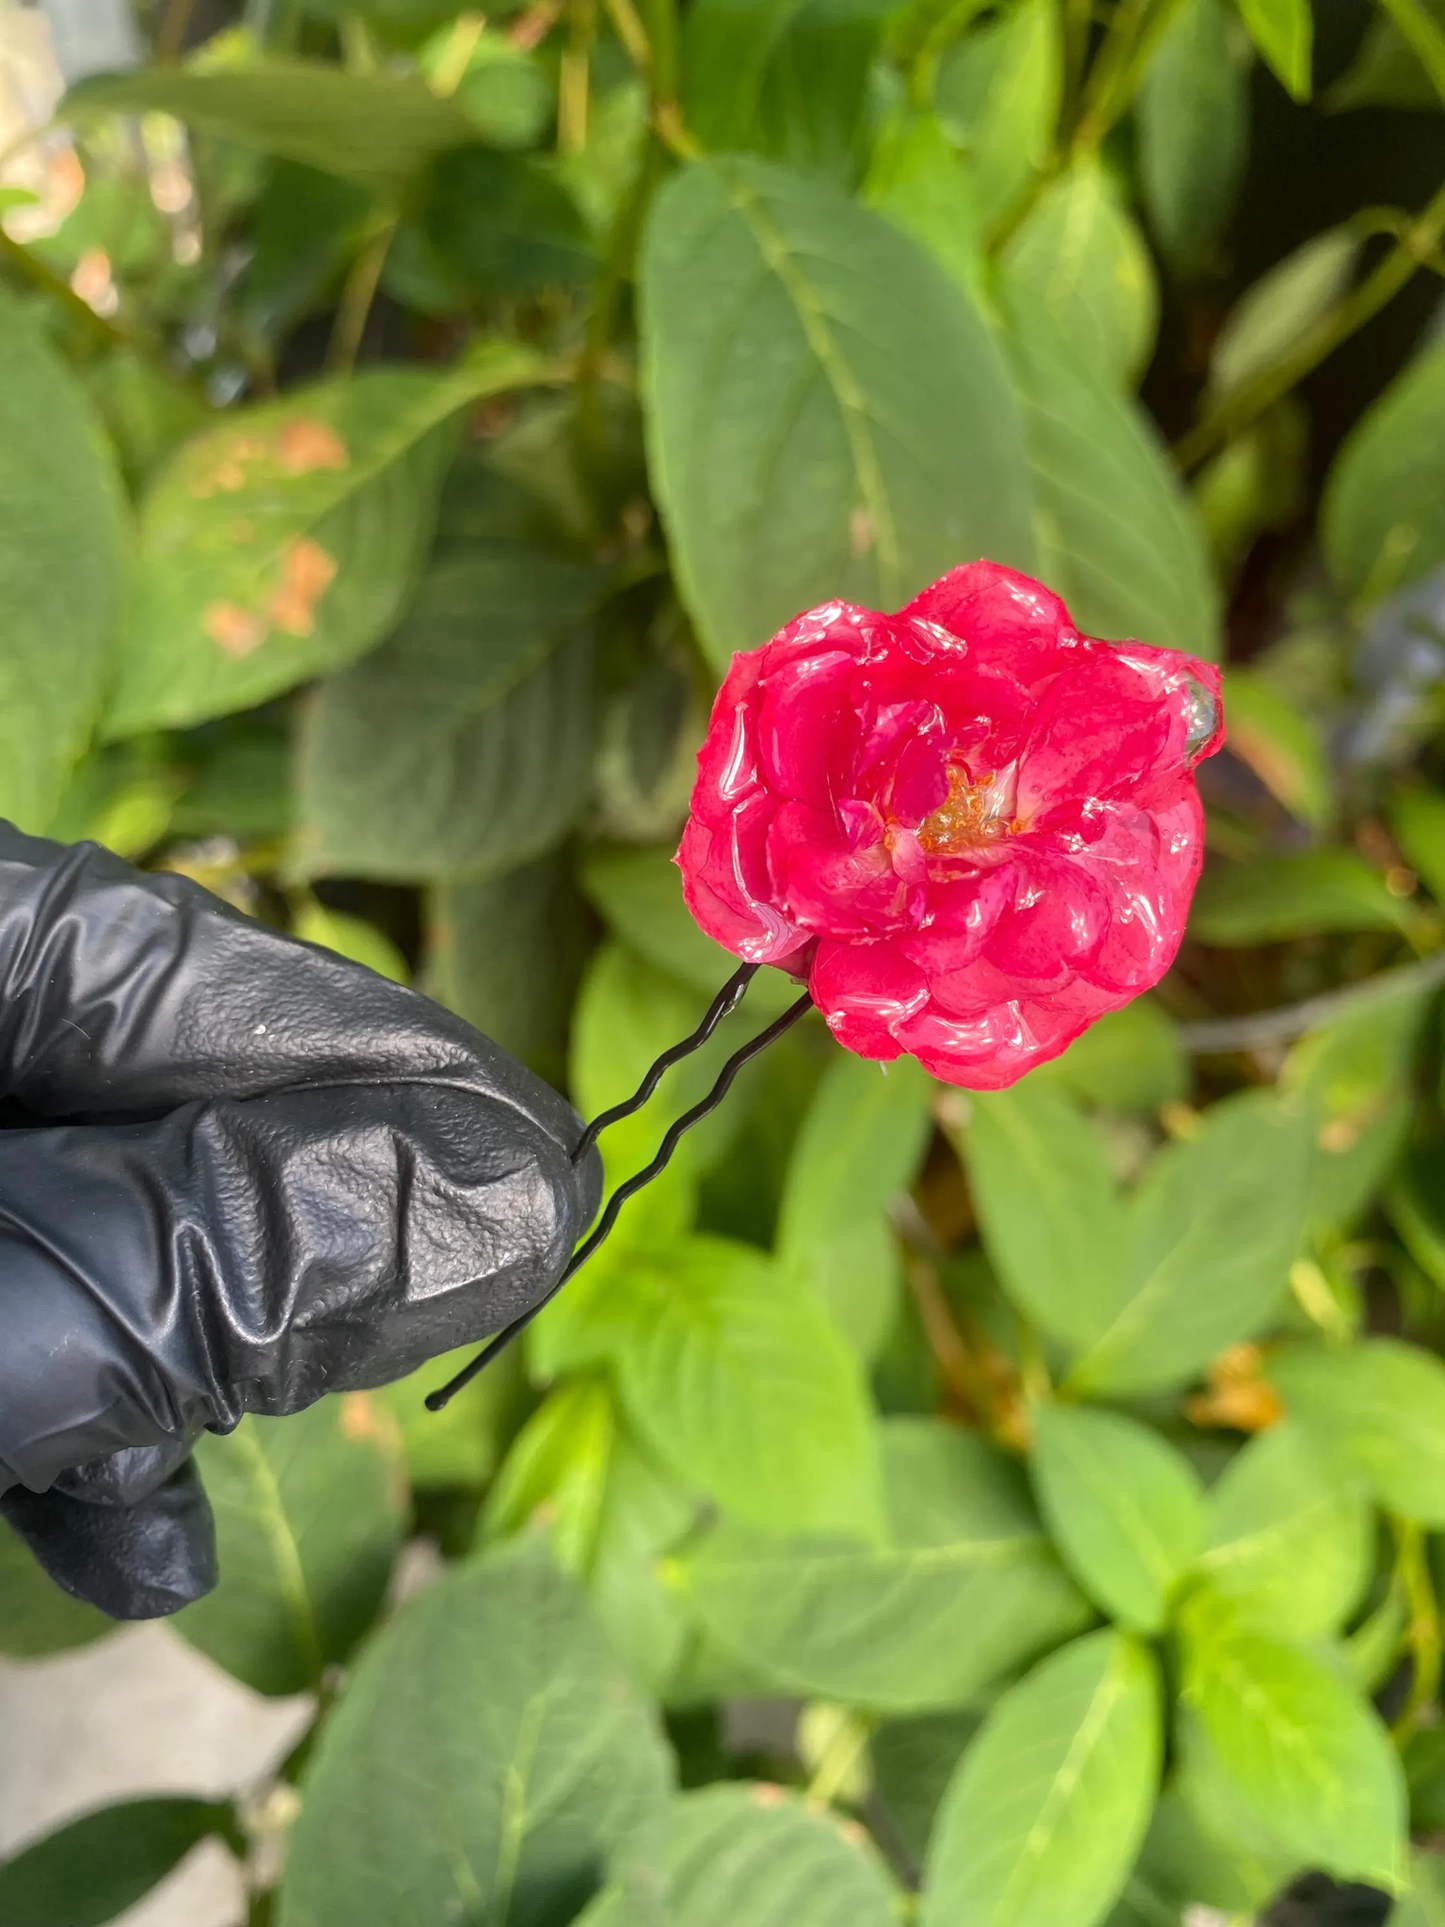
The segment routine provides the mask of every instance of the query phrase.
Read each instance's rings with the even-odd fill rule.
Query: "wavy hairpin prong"
[[[615,1189],[593,1230],[577,1248],[557,1283],[540,1299],[500,1331],[454,1377],[424,1400],[428,1410],[438,1413],[531,1323],[610,1235],[626,1202],[663,1172],[685,1134],[720,1105],[739,1072],[814,1007],[810,993],[804,992],[784,1013],[726,1060],[708,1094],[671,1124],[651,1162]],[[741,966],[719,992],[695,1032],[657,1057],[631,1097],[603,1112],[587,1126],[570,1156],[578,1165],[605,1129],[640,1110],[653,1094],[666,1071],[707,1042],[724,1018],[737,1008],[759,966],[750,962]]]

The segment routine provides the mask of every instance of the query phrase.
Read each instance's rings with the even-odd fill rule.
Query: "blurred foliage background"
[[[671,862],[707,705],[728,657],[832,594],[889,609],[957,561],[983,553],[1043,576],[1088,629],[1224,659],[1230,749],[1205,769],[1211,853],[1183,954],[1164,984],[1010,1092],[981,1099],[848,1058],[807,1024],[760,1062],[518,1349],[435,1419],[420,1401],[450,1370],[202,1442],[225,1576],[177,1629],[261,1693],[314,1692],[317,1724],[273,1786],[232,1806],[175,1797],[94,1813],[0,1868],[0,1919],[33,1927],[101,1924],[150,1889],[198,1838],[220,1836],[248,1870],[252,1927],[582,1927],[1200,1927],[1444,1921],[1445,1143],[1438,989],[1445,980],[1445,118],[1445,12],[1419,0],[507,0],[485,16],[419,0],[171,0],[130,15],[104,0],[0,8],[0,808],[26,827],[187,874],[249,912],[417,984],[517,1052],[594,1115],[694,1024],[731,964],[686,918]],[[106,1632],[0,1538],[0,1651],[33,1657]],[[792,988],[762,977],[746,1009],[605,1147],[616,1183]]]

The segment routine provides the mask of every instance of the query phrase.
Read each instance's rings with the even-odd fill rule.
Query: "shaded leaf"
[[[233,1838],[237,1832],[230,1806],[177,1797],[134,1800],[92,1812],[72,1821],[0,1865],[0,1918],[10,1927],[103,1927],[150,1892],[202,1839],[216,1833]]]
[[[721,669],[735,650],[755,647],[802,608],[839,595],[872,607],[894,608],[963,557],[982,553],[1026,565],[1032,550],[1021,434],[995,346],[961,290],[885,220],[816,182],[748,157],[693,164],[667,184],[654,205],[643,247],[641,298],[653,481],[667,521],[680,583],[713,664]]]
[[[949,1927],[964,1919],[973,1927],[1094,1927],[1120,1892],[1146,1829],[1155,1794],[1162,1751],[1160,1688],[1154,1660],[1145,1646],[1114,1630],[1086,1636],[1052,1655],[998,1701],[967,1751],[943,1804],[925,1868],[921,1927]]]
[[[1224,678],[1224,702],[1228,725],[1228,746],[1232,753],[1244,760],[1287,811],[1312,828],[1323,829],[1333,812],[1333,781],[1319,727],[1257,674],[1246,669],[1227,671]]]
[[[81,389],[45,338],[39,323],[13,296],[0,290],[0,329],[6,345],[0,376],[0,615],[5,631],[0,657],[0,814],[36,832],[46,826],[96,718],[119,601],[128,537],[116,464]]]
[[[1181,273],[1192,274],[1204,266],[1232,214],[1245,166],[1249,133],[1248,65],[1234,42],[1231,14],[1221,0],[1184,0],[1151,57],[1136,101],[1139,177],[1151,225],[1167,260]]]
[[[1189,920],[1190,934],[1202,942],[1232,948],[1288,940],[1322,931],[1405,929],[1413,917],[1408,902],[1392,893],[1383,875],[1352,850],[1332,847],[1291,856],[1259,857],[1246,862],[1209,865],[1196,892]]]
[[[868,1752],[876,1789],[885,1811],[890,1830],[895,1832],[914,1870],[921,1870],[939,1808],[964,1751],[978,1730],[980,1719],[976,1713],[951,1711],[886,1721],[872,1734]]]
[[[1204,1533],[1202,1487],[1189,1461],[1144,1424],[1105,1410],[1046,1403],[1034,1411],[1031,1465],[1040,1507],[1052,1536],[1078,1580],[1110,1616],[1144,1633],[1158,1633],[1163,1627],[1173,1593],[1202,1550]]]
[[[100,113],[169,113],[199,132],[222,137],[351,180],[385,197],[397,194],[434,154],[468,141],[472,125],[459,101],[437,97],[417,75],[380,71],[363,73],[320,62],[269,59],[252,65],[208,73],[161,65],[127,74],[93,76],[73,86],[60,107],[62,117],[77,119]]]
[[[886,1544],[868,1547],[839,1540],[778,1540],[724,1526],[679,1571],[688,1604],[714,1637],[783,1690],[814,1694],[900,1715],[966,1703],[990,1682],[1086,1624],[1089,1611],[1048,1548],[1018,1467],[977,1436],[932,1420],[897,1421],[883,1427],[890,1532]]]
[[[6,1522],[0,1519],[0,1653],[12,1658],[28,1659],[81,1646],[115,1630],[115,1622],[95,1608],[82,1603],[61,1590],[40,1567],[25,1544]]]
[[[409,1927],[415,1921],[471,1916],[502,1927],[563,1927],[617,1867],[654,1852],[666,1819],[671,1766],[652,1714],[634,1694],[578,1590],[535,1545],[523,1545],[455,1568],[398,1616],[367,1650],[336,1713],[327,1721],[304,1782],[302,1812],[291,1837],[278,1910],[281,1927]]]
[[[1036,525],[1040,572],[1065,599],[1079,627],[1109,639],[1133,638],[1210,658],[1218,653],[1219,600],[1201,525],[1150,420],[1136,404],[1089,370],[1039,305],[1015,299],[1010,304],[1006,349],[1022,406],[1029,460],[1037,499]]]
[[[1338,1631],[1359,1600],[1370,1574],[1374,1551],[1370,1515],[1358,1485],[1321,1462],[1306,1433],[1294,1424],[1280,1424],[1251,1440],[1228,1464],[1207,1497],[1208,1543],[1199,1564],[1217,1590],[1236,1601],[1252,1628],[1304,1640]]]
[[[1077,161],[1047,187],[1005,245],[1001,256],[1005,286],[1025,303],[1041,306],[1068,340],[1079,362],[1109,384],[1124,384],[1139,376],[1151,356],[1158,319],[1158,294],[1148,249],[1124,203],[1114,175],[1095,154]]]
[[[1215,340],[1210,363],[1210,387],[1225,396],[1245,385],[1250,379],[1280,361],[1344,292],[1350,282],[1362,243],[1360,237],[1346,226],[1322,232],[1287,256],[1244,292],[1226,318]]]
[[[405,1489],[399,1474],[399,1440],[394,1423],[366,1393],[326,1400],[287,1420],[248,1417],[226,1437],[202,1436],[194,1451],[215,1516],[221,1580],[216,1590],[175,1617],[175,1628],[221,1666],[259,1692],[284,1695],[317,1686],[326,1667],[345,1660],[380,1608],[406,1521]]]
[[[1320,529],[1326,558],[1340,586],[1351,595],[1371,603],[1434,571],[1445,558],[1445,347],[1432,347],[1407,366],[1355,426],[1330,469]]]
[[[1023,0],[1000,17],[978,26],[947,51],[941,64],[935,92],[937,110],[946,131],[958,143],[970,162],[974,205],[981,233],[991,239],[1008,221],[1051,159],[1063,85],[1063,53],[1060,11],[1050,0]]]

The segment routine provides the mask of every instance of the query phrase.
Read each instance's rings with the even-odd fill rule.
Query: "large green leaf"
[[[667,1249],[635,1254],[622,1274],[609,1281],[600,1308],[600,1329],[633,1427],[679,1476],[715,1497],[731,1518],[769,1530],[871,1532],[877,1521],[876,1463],[870,1413],[858,1365],[823,1305],[802,1280],[791,1279],[754,1247],[700,1236]]]
[[[327,1667],[345,1660],[380,1608],[406,1521],[406,1496],[395,1424],[368,1394],[325,1400],[299,1415],[282,1420],[247,1417],[228,1437],[201,1437],[195,1453],[215,1516],[221,1579],[217,1589],[176,1617],[175,1628],[216,1662],[261,1693],[284,1694],[316,1687]]]
[[[602,573],[526,543],[497,541],[434,563],[399,630],[366,660],[326,682],[306,716],[300,747],[301,859],[312,872],[336,870],[400,881],[493,876],[536,859],[558,841],[575,819],[587,794],[593,731],[593,641],[585,624],[602,588]]]
[[[132,1800],[73,1820],[0,1866],[0,1918],[10,1927],[102,1927],[149,1893],[202,1839],[217,1832],[235,1839],[237,1831],[231,1808],[198,1799],[176,1797]]]
[[[996,347],[960,288],[886,220],[817,182],[746,156],[693,164],[669,182],[656,201],[642,248],[641,302],[653,480],[668,525],[681,587],[715,667],[762,641],[802,609],[840,595],[871,607],[894,608],[962,558],[984,554],[1027,567],[1033,557],[1022,436]]]
[[[1174,1024],[1154,998],[1143,996],[1092,1023],[1060,1056],[1030,1073],[1032,1083],[1050,1085],[1079,1100],[1114,1112],[1151,1114],[1167,1102],[1185,1097],[1191,1073]]]
[[[929,1136],[929,1081],[914,1061],[904,1058],[880,1074],[880,1067],[848,1054],[837,1054],[821,1080],[789,1161],[777,1234],[777,1256],[786,1269],[814,1286],[861,1357],[871,1358],[885,1338],[896,1314],[900,1272],[898,1242],[887,1215],[889,1205],[911,1185]]]
[[[475,130],[457,98],[440,98],[417,75],[380,71],[363,73],[326,63],[271,59],[248,66],[207,73],[162,66],[128,74],[96,76],[80,82],[66,97],[59,111],[69,119],[101,113],[173,115],[198,131],[228,139],[352,180],[384,196],[396,195],[434,154],[468,141]]]
[[[587,1579],[591,1598],[615,1652],[626,1663],[633,1677],[651,1693],[664,1693],[684,1659],[692,1631],[663,1575],[663,1559],[692,1530],[707,1502],[697,1492],[668,1472],[636,1441],[625,1425],[616,1427]]]
[[[1026,301],[1041,305],[1072,346],[1079,361],[1110,385],[1121,385],[1140,375],[1152,352],[1158,317],[1158,292],[1147,246],[1126,207],[1115,176],[1095,154],[1078,160],[1048,186],[1005,246],[1002,256],[1004,283]]]
[[[72,1598],[49,1579],[18,1535],[0,1520],[0,1654],[19,1659],[33,1658],[85,1644],[115,1629],[115,1622],[94,1608]]]
[[[1074,1367],[1073,1383],[1094,1393],[1130,1393],[1180,1384],[1225,1347],[1252,1336],[1276,1314],[1288,1289],[1288,1274],[1305,1226],[1312,1145],[1308,1110],[1265,1093],[1249,1093],[1211,1107],[1198,1138],[1169,1145],[1157,1154],[1131,1202],[1130,1258],[1115,1312]]]
[[[559,1087],[564,1085],[567,1025],[585,957],[588,935],[586,910],[573,883],[570,862],[555,852],[518,869],[476,881],[438,885],[428,899],[428,992]]]
[[[40,322],[10,295],[0,290],[0,331],[6,347],[0,370],[0,711],[0,814],[34,831],[45,828],[96,717],[119,602],[127,536],[117,466],[80,387],[45,338]]]
[[[1383,1506],[1432,1527],[1445,1526],[1445,1363],[1419,1347],[1380,1337],[1337,1352],[1300,1348],[1275,1355],[1268,1368],[1291,1414],[1317,1444],[1338,1455],[1367,1478]]]
[[[690,131],[709,150],[757,150],[798,168],[818,171],[851,186],[864,142],[869,73],[892,0],[698,0],[684,14],[682,103]]]
[[[1014,298],[1010,304],[1007,350],[1020,401],[1037,502],[1036,530],[1040,573],[1065,599],[1081,628],[1110,639],[1132,638],[1209,657],[1218,653],[1219,599],[1200,523],[1152,423],[1136,403],[1090,369],[1038,302]]]
[[[1149,1428],[1132,1419],[1102,1410],[1048,1403],[1034,1411],[1031,1465],[1041,1510],[1056,1544],[1082,1585],[1114,1619],[1151,1635],[1162,1630],[1174,1591],[1200,1554],[1204,1533],[1201,1484],[1189,1461]]]
[[[1376,1713],[1333,1664],[1290,1644],[1256,1634],[1241,1624],[1231,1606],[1200,1593],[1185,1618],[1180,1738],[1194,1801],[1209,1828],[1247,1853],[1291,1856],[1296,1863],[1392,1889],[1402,1884],[1406,1848],[1404,1779],[1399,1760]]]
[[[655,1852],[666,1819],[670,1766],[652,1714],[634,1694],[579,1592],[533,1543],[454,1569],[400,1615],[367,1650],[337,1711],[326,1725],[304,1783],[302,1812],[291,1839],[278,1910],[282,1927],[413,1927],[416,1922],[472,1919],[496,1927],[564,1927],[620,1863]]]
[[[1003,1092],[974,1095],[965,1145],[972,1192],[988,1252],[1009,1295],[1047,1332],[1078,1348],[1087,1347],[1106,1326],[1119,1302],[1127,1267],[1126,1220],[1098,1135],[1071,1100],[1047,1082],[1029,1078]]]
[[[1181,272],[1193,274],[1205,266],[1232,213],[1246,158],[1249,128],[1248,64],[1235,44],[1232,16],[1222,0],[1185,0],[1161,39],[1147,67],[1135,107],[1140,181],[1151,226],[1167,259]]]
[[[580,1575],[587,1569],[594,1548],[616,1435],[616,1413],[612,1393],[603,1378],[583,1375],[554,1388],[518,1433],[488,1494],[477,1541],[484,1546],[533,1525],[546,1533],[554,1558],[564,1570]]]
[[[884,1459],[891,1532],[886,1545],[866,1547],[837,1540],[779,1540],[724,1527],[679,1569],[689,1604],[713,1637],[784,1690],[821,1695],[899,1714],[965,1703],[993,1680],[1088,1623],[1088,1609],[1048,1548],[1018,1467],[975,1435],[931,1420],[898,1420],[885,1425]]]
[[[537,361],[524,349],[498,348],[467,369],[439,377],[416,370],[374,371],[234,412],[187,443],[152,484],[141,509],[141,551],[126,612],[120,660],[104,727],[113,736],[182,725],[251,705],[361,654],[386,632],[412,585],[432,537],[437,493],[453,439],[444,426],[469,400],[535,379]]]
[[[861,198],[924,248],[979,306],[988,299],[988,279],[977,210],[974,171],[947,135],[936,113],[900,110],[879,130]]]
[[[1239,0],[1240,13],[1258,50],[1289,93],[1297,100],[1308,100],[1312,86],[1313,21],[1310,0]]]
[[[1234,1599],[1254,1629],[1304,1640],[1337,1631],[1358,1602],[1369,1577],[1374,1551],[1370,1515],[1358,1483],[1322,1461],[1303,1428],[1286,1422],[1258,1436],[1233,1458],[1208,1494],[1206,1513],[1209,1541],[1199,1564],[1217,1590]]]
[[[981,233],[990,238],[1006,225],[1052,158],[1063,83],[1062,19],[1054,0],[1025,0],[973,30],[952,47],[941,62],[936,89],[937,110],[944,127],[968,157],[972,182],[972,202]]]
[[[1353,430],[1331,469],[1322,515],[1322,535],[1326,557],[1340,587],[1361,600],[1373,601],[1435,570],[1445,558],[1445,347],[1432,347],[1403,371]]]
[[[683,1796],[675,1804],[664,1862],[664,1894],[667,1919],[685,1927],[849,1927],[892,1927],[897,1918],[897,1890],[873,1847],[856,1829],[845,1829],[833,1816],[807,1808],[797,1797],[772,1786],[720,1785]],[[636,1927],[621,1891],[586,1916],[586,1927]]]
[[[1146,1647],[1118,1632],[1103,1631],[1079,1640],[1044,1661],[996,1704],[966,1754],[944,1800],[925,1871],[920,1927],[1094,1927],[1121,1891],[1146,1829],[1155,1797],[1162,1749],[1160,1688],[1154,1659]]]
[[[1325,931],[1405,929],[1415,916],[1408,902],[1392,894],[1383,875],[1353,850],[1330,847],[1292,856],[1258,857],[1246,862],[1210,866],[1200,883],[1190,914],[1190,934],[1207,944],[1235,947],[1288,940]]]

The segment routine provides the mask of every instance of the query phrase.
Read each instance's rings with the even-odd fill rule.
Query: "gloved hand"
[[[575,1172],[568,1156],[582,1130],[569,1105],[492,1043],[428,1000],[334,955],[280,936],[179,877],[145,875],[89,844],[65,848],[0,826],[0,1123],[0,1372],[0,1509],[60,1585],[120,1618],[174,1612],[215,1584],[214,1526],[188,1450],[202,1429],[230,1430],[244,1413],[291,1414],[325,1394],[381,1385],[443,1351],[494,1332],[548,1291],[596,1207],[602,1174],[595,1152]]]

